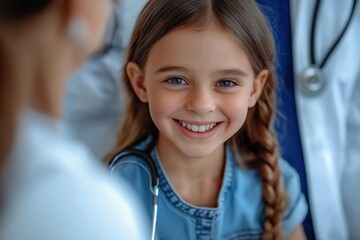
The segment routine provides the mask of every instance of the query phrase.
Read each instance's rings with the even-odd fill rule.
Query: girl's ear
[[[144,84],[144,76],[142,71],[139,66],[135,63],[133,62],[129,62],[126,66],[126,72],[129,79],[132,87],[134,91],[140,100],[140,101],[145,103],[148,102],[148,98],[146,88]]]
[[[249,108],[250,108],[254,107],[260,97],[264,86],[267,80],[268,76],[269,75],[268,70],[264,69],[258,75],[254,81],[253,85],[252,90],[249,101]]]

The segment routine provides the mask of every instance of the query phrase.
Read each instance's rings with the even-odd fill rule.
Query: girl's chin
[[[183,155],[189,158],[190,159],[202,159],[210,157],[214,155],[217,151],[222,150],[218,148],[212,148],[208,146],[194,146],[194,143],[192,146],[180,149]]]

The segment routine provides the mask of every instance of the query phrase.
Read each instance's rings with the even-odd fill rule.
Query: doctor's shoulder
[[[90,222],[89,226],[85,226],[93,231],[86,239],[133,239],[140,240],[149,235],[148,223],[144,217],[144,208],[138,196],[127,182],[120,179],[113,178],[107,169],[89,153],[85,147],[83,147],[83,152],[79,151],[79,159],[85,160],[82,164],[85,170],[79,174],[80,165],[75,172],[69,173],[74,177],[73,181],[79,181],[79,187],[81,189],[77,196],[79,196],[79,204],[83,205],[84,209],[91,212],[89,218],[93,220],[84,220]],[[78,187],[74,187],[75,192]]]
[[[58,151],[47,154],[44,158],[41,171],[33,171],[31,183],[23,183],[24,189],[18,193],[8,210],[5,217],[6,221],[1,228],[1,240],[15,240],[19,239],[40,240],[88,239],[93,240],[102,239],[106,240],[119,239],[142,239],[147,235],[141,209],[140,204],[130,188],[125,184],[118,184],[107,174],[106,170],[92,161],[91,156],[81,149],[65,148],[61,147],[56,150],[64,150],[64,152]]]

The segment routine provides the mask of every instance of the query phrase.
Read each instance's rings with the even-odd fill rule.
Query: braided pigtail
[[[262,178],[262,189],[265,206],[264,227],[263,240],[274,240],[281,239],[282,221],[282,215],[286,205],[286,198],[284,188],[281,179],[281,172],[279,164],[279,158],[278,145],[275,132],[273,126],[275,107],[273,90],[275,86],[274,75],[271,74],[264,87],[262,94],[255,107],[250,110],[245,124],[235,137],[231,139],[232,148],[240,154],[246,159],[245,166],[252,168],[257,168]]]

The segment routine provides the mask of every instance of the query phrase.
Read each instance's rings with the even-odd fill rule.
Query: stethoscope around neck
[[[158,205],[159,191],[159,176],[154,162],[150,154],[150,152],[156,144],[156,137],[152,137],[151,142],[149,143],[144,151],[136,149],[132,147],[126,149],[114,155],[111,160],[109,164],[110,169],[120,162],[120,161],[124,160],[129,157],[140,157],[148,166],[150,170],[151,190],[153,195],[152,200],[153,211],[152,218],[152,229],[151,240],[155,239],[156,226],[157,220]]]
[[[320,94],[324,89],[327,83],[325,79],[324,74],[322,70],[325,65],[327,61],[338,45],[340,41],[343,37],[349,26],[354,15],[355,10],[356,6],[357,0],[353,0],[351,11],[349,16],[344,27],[341,32],[337,37],[335,41],[330,48],[323,59],[323,60],[317,63],[315,57],[315,41],[316,21],[319,11],[321,0],[317,0],[314,11],[311,24],[310,45],[310,66],[305,69],[301,75],[301,82],[303,93],[308,96],[316,96]]]

